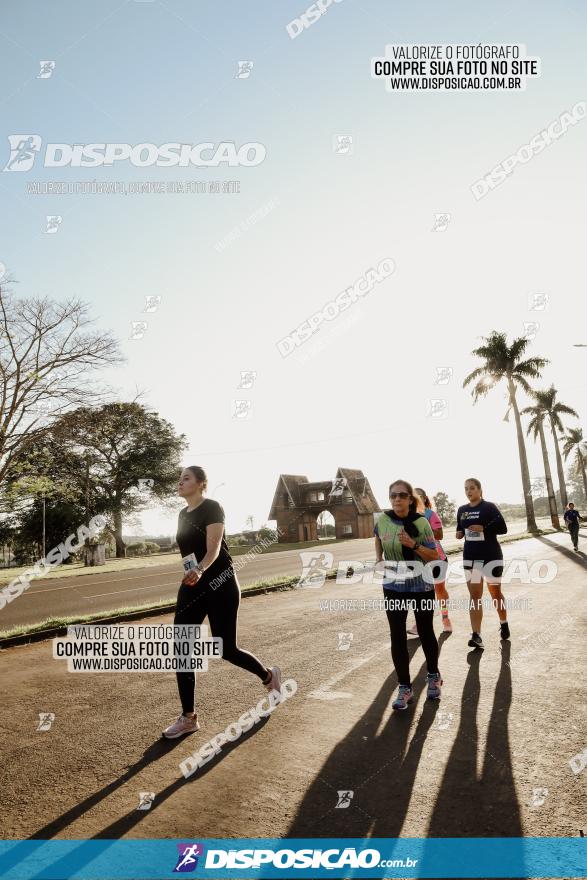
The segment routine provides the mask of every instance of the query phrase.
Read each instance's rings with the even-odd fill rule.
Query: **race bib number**
[[[192,553],[182,558],[182,561],[185,575],[190,571],[195,570],[198,563],[194,553]]]
[[[473,531],[469,528],[465,528],[465,539],[469,541],[484,541],[484,536],[483,532],[479,532]]]
[[[403,582],[407,579],[414,577],[415,573],[412,567],[410,567],[406,561],[385,561],[385,575],[386,579],[396,582]]]

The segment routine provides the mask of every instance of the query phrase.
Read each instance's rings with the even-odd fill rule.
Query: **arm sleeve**
[[[223,509],[219,503],[210,499],[210,503],[207,507],[205,514],[205,526],[218,523],[225,524],[225,515]]]
[[[494,536],[503,534],[507,534],[507,526],[500,511],[494,504],[490,504],[490,509],[488,510],[489,518],[489,522],[484,527],[485,534],[489,536]]]

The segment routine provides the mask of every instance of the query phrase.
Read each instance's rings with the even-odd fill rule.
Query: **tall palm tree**
[[[560,451],[559,438],[557,431],[562,434],[564,428],[560,416],[563,415],[569,415],[578,418],[578,414],[572,409],[556,400],[557,392],[553,384],[547,391],[539,392],[541,403],[549,418],[554,443],[559,483],[560,500],[564,510],[568,503],[568,498],[562,460]]]
[[[550,512],[553,528],[560,529],[560,525],[553,486],[550,465],[544,431],[544,421],[546,417],[546,412],[539,402],[540,398],[540,392],[533,392],[533,396],[537,401],[536,405],[524,408],[520,413],[524,415],[531,415],[532,417],[527,429],[527,437],[532,433],[534,440],[539,436],[544,464],[545,478]]]
[[[563,454],[566,461],[571,452],[575,449],[577,465],[582,476],[585,496],[587,501],[587,482],[586,463],[587,447],[581,445],[584,443],[583,432],[581,428],[568,429],[567,433],[564,437]]]
[[[509,346],[506,333],[494,331],[488,337],[484,337],[484,344],[473,351],[474,355],[484,359],[484,364],[471,372],[464,380],[463,387],[475,382],[472,392],[474,403],[502,380],[506,382],[509,398],[509,406],[514,412],[528,532],[538,532],[534,511],[525,443],[520,414],[516,397],[516,391],[518,386],[528,393],[532,391],[527,378],[539,378],[548,360],[539,357],[521,359],[529,343],[528,339],[522,337],[515,339]]]

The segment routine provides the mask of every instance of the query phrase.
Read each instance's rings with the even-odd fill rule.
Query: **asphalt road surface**
[[[180,762],[258,703],[263,692],[256,678],[217,659],[196,682],[201,731],[175,742],[162,741],[159,731],[179,713],[174,674],[68,674],[64,661],[53,660],[50,641],[2,651],[0,729],[3,838],[86,838],[329,837],[578,836],[585,828],[586,773],[579,757],[587,745],[584,659],[587,556],[570,552],[566,534],[506,544],[505,559],[548,560],[559,569],[554,583],[513,583],[503,589],[509,598],[529,599],[530,608],[510,611],[512,642],[500,643],[495,611],[487,610],[483,628],[485,652],[468,650],[468,611],[453,610],[454,634],[441,636],[440,667],[445,680],[440,703],[424,700],[425,667],[417,638],[410,641],[416,698],[412,709],[395,714],[390,707],[397,684],[391,665],[387,624],[383,610],[321,610],[321,603],[337,599],[379,599],[380,588],[363,584],[292,590],[251,597],[241,605],[239,644],[282,667],[284,678],[296,681],[297,692],[186,780],[179,769]],[[137,810],[141,791],[155,794],[150,810]],[[41,711],[55,716],[48,730],[37,731]],[[464,584],[451,587],[452,599],[466,598]],[[337,807],[339,792],[351,792],[349,806]],[[171,622],[171,615],[144,622]],[[339,650],[341,632],[349,649]]]
[[[93,573],[89,575],[59,579],[46,578],[31,582],[30,588],[0,611],[0,629],[5,630],[17,625],[35,623],[53,617],[68,617],[152,602],[175,600],[181,579],[181,560],[178,554],[173,563],[142,569],[129,569],[118,572]],[[241,586],[277,576],[300,576],[302,569],[299,549],[254,556],[237,572]],[[307,548],[309,552],[332,552],[335,566],[338,561],[349,559],[365,560],[374,559],[373,539],[359,539]],[[235,566],[242,557],[234,556]]]
[[[55,617],[71,617],[136,605],[175,600],[181,577],[181,563],[178,555],[173,562],[159,566],[113,572],[97,573],[64,578],[47,578],[32,581],[30,587],[13,601],[0,610],[0,630],[8,630],[14,626],[37,623]],[[264,579],[270,579],[279,576],[299,576],[302,570],[300,550],[288,550],[253,557],[238,570],[238,578],[242,586]],[[308,548],[308,552],[332,552],[335,567],[339,561],[350,559],[362,561],[374,559],[373,538],[323,544]],[[525,521],[519,520],[508,524],[510,535],[525,529]],[[443,543],[447,549],[461,545],[455,539],[448,537]],[[539,524],[546,526],[548,521],[542,519]],[[244,558],[235,556],[236,564]],[[570,537],[565,533],[566,539],[570,546]]]

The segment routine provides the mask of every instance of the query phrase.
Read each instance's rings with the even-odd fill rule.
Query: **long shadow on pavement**
[[[468,656],[469,669],[463,690],[459,726],[447,762],[428,828],[428,837],[522,837],[523,829],[513,773],[511,749],[509,740],[508,717],[512,700],[511,670],[509,663],[511,647],[509,641],[501,642],[501,663],[490,716],[481,772],[477,774],[477,761],[480,747],[477,715],[480,693],[479,666],[482,656],[482,651],[472,651]],[[526,876],[524,869],[523,845],[520,841],[520,846],[513,855],[511,865],[514,876]]]
[[[546,536],[536,536],[536,539],[552,548],[557,550],[569,559],[580,565],[580,566],[587,569],[587,556],[581,551],[575,551],[548,539]]]
[[[185,737],[174,741],[159,739],[146,749],[142,758],[130,767],[123,775],[40,829],[27,839],[31,840],[39,839],[40,847],[43,841],[55,836],[155,761],[167,755],[179,745],[185,745],[190,739]],[[180,776],[164,789],[158,792],[152,806],[147,813],[151,814],[184,785],[197,781],[212,770],[233,751],[253,736],[268,723],[270,716],[262,719],[236,741],[227,743],[219,754],[198,770],[188,779]],[[94,835],[89,840],[103,839],[115,841],[130,831],[145,817],[145,811],[133,810]],[[87,845],[80,841],[80,847],[67,857],[67,871],[80,871],[95,856]],[[40,870],[32,880],[55,876],[55,868],[59,862],[52,864],[46,871]],[[16,864],[20,861],[18,843],[12,853],[12,864]],[[3,861],[6,867],[10,866],[7,860],[9,853]]]
[[[288,838],[398,836],[403,825],[427,733],[434,719],[438,703],[426,702],[409,745],[414,715],[426,684],[426,667],[424,663],[413,681],[414,703],[406,712],[393,712],[381,730],[382,719],[397,684],[395,672],[387,678],[370,707],[343,740],[337,744],[317,774],[303,799],[287,832]],[[340,791],[354,792],[347,808],[336,807]],[[408,648],[412,658],[420,643],[418,639],[410,641]],[[443,633],[439,640],[440,645],[447,638]]]

